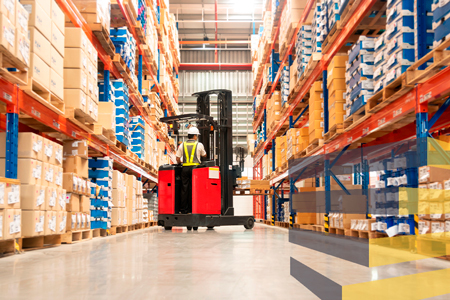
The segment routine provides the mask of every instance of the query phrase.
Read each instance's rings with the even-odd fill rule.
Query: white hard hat
[[[191,135],[200,135],[200,133],[198,129],[196,128],[198,127],[193,126],[188,129],[188,134]]]

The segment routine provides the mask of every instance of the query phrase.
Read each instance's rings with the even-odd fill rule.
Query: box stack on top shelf
[[[108,157],[98,158],[94,157],[89,159],[89,178],[91,182],[91,186],[90,190],[91,196],[91,216],[92,228],[109,229],[111,226],[111,205],[112,201],[113,161]]]
[[[330,64],[327,69],[327,78],[328,100],[328,106],[329,130],[330,134],[338,133],[342,132],[345,112],[344,108],[345,100],[344,95],[346,91],[346,83],[345,79],[346,71],[346,64],[348,60],[348,56],[344,55],[339,56],[335,56],[332,60]]]
[[[323,139],[323,132],[324,124],[323,120],[324,116],[323,99],[323,92],[322,81],[316,81],[313,85],[310,90],[309,109],[309,141],[311,145],[317,145],[321,142],[318,141]]]

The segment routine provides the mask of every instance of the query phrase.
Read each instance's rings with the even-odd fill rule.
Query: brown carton
[[[63,77],[60,76],[55,70],[51,69],[50,72],[50,91],[56,96],[60,99],[63,100],[64,98],[64,89],[63,84],[64,82]]]
[[[31,237],[44,235],[45,216],[45,212],[36,210],[22,210],[21,223],[22,221],[22,236],[27,237]]]
[[[420,183],[431,182],[439,182],[450,179],[450,169],[441,168],[437,167],[429,166],[424,166],[419,168],[419,181]]]
[[[52,22],[51,31],[51,40],[50,40],[52,44],[59,53],[64,57],[65,57],[64,48],[64,34],[58,27],[54,22]]]
[[[74,173],[83,178],[88,178],[89,170],[88,163],[88,159],[78,156],[67,156],[69,157],[64,157],[63,162],[63,169],[64,173]]]
[[[21,210],[19,209],[4,209],[3,212],[3,233],[2,235],[4,240],[7,240],[15,238],[19,238],[21,235]]]
[[[61,234],[66,232],[67,220],[67,212],[63,211],[58,211],[57,213],[56,224],[56,228],[57,234]]]
[[[79,156],[87,159],[88,157],[88,146],[86,141],[84,140],[78,141],[80,140],[72,140],[70,141],[65,141],[63,145],[63,152],[64,156]]]
[[[87,196],[82,195],[80,198],[80,208],[79,210],[84,213],[90,213],[90,198]]]
[[[24,184],[20,186],[20,204],[22,209],[31,210],[45,210],[45,193],[46,189],[40,185],[24,185]]]
[[[65,48],[64,68],[79,69],[83,69],[86,73],[88,69],[89,60],[85,52],[82,48]]]
[[[80,211],[80,195],[72,193],[66,193],[65,199],[66,203],[66,210],[69,212],[75,212]]]
[[[30,158],[42,161],[43,149],[43,138],[33,133],[18,133],[18,158]],[[5,132],[0,132],[0,157],[4,158],[5,156],[6,134]]]
[[[51,44],[49,40],[36,28],[32,26],[31,26],[29,27],[28,28],[28,33],[30,41],[30,52],[36,54],[40,59],[41,57],[42,61],[49,65],[51,64]]]
[[[68,212],[67,215],[67,220],[66,231],[75,231],[79,229],[78,225],[77,214],[76,212]]]
[[[42,162],[43,161],[45,163],[49,163],[53,165],[55,165],[56,162],[55,157],[55,143],[45,138],[43,138],[43,153],[44,153]]]
[[[84,29],[72,27],[65,27],[65,48],[81,48],[86,51],[87,47],[87,45],[89,42],[83,30]]]
[[[15,27],[14,23],[9,20],[8,19],[4,14],[0,14],[0,25],[2,30],[0,30],[0,46],[8,52],[13,55],[14,55],[15,51]]]
[[[70,78],[70,80],[65,80],[64,83],[64,89],[79,89],[83,90],[87,95],[88,93],[88,89],[87,91],[88,84],[88,80],[87,75],[83,70],[79,69],[64,69],[64,78]]]
[[[88,109],[88,98],[85,91],[81,89],[64,89],[64,101],[67,107],[79,109],[86,113],[87,113]]]
[[[57,207],[57,202],[59,201],[58,197],[58,193],[56,188],[52,187],[46,187],[45,190],[46,199],[45,200],[45,210],[48,211],[56,211]]]
[[[30,41],[27,36],[26,33],[21,32],[18,30],[16,30],[15,41],[15,51],[14,55],[16,58],[27,66],[29,66],[30,62]]]
[[[40,84],[46,89],[50,89],[50,67],[40,58],[35,54],[31,52],[30,57],[30,62],[29,77],[31,78]]]
[[[28,23],[29,26],[36,27],[42,34],[46,39],[51,40],[51,20],[48,12],[45,11],[43,7],[39,4],[33,1],[26,1],[22,0],[21,3],[26,10],[30,13]]]
[[[42,162],[32,159],[28,159],[18,158],[18,178],[22,184],[41,184],[42,178],[44,175]]]

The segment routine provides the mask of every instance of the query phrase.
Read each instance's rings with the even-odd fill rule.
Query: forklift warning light
[[[219,168],[217,167],[210,167],[209,170],[209,179],[219,179]]]

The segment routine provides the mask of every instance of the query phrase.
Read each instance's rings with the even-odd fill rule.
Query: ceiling
[[[256,34],[260,25],[262,25],[262,12],[263,0],[217,0],[217,11],[218,15],[217,30],[218,35],[217,39],[222,41],[227,40],[250,40],[254,25]],[[179,39],[185,41],[200,41],[207,37],[209,41],[214,41],[215,37],[215,0],[170,0],[170,12],[174,14],[178,22]],[[225,45],[221,44],[217,48],[249,48],[251,44],[233,44]],[[214,48],[214,45],[182,45],[182,48]]]

